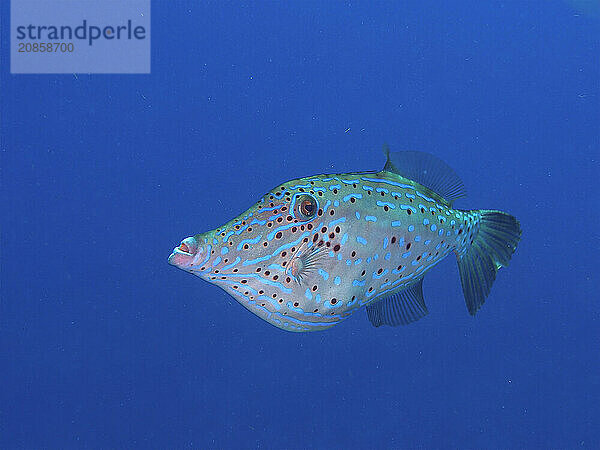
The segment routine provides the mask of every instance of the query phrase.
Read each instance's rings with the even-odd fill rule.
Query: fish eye
[[[308,195],[302,195],[297,199],[296,204],[296,211],[300,219],[307,219],[312,218],[316,214],[317,208],[317,202],[312,196]]]

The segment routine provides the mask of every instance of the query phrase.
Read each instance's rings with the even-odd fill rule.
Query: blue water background
[[[598,158],[600,146],[600,12],[572,1],[536,1],[284,2],[152,2],[152,75],[9,75],[7,2],[2,2],[1,107],[2,233],[1,263],[0,448],[597,448],[600,444],[600,375]],[[466,312],[454,257],[449,258],[425,276],[424,293],[431,314],[409,327],[373,329],[362,310],[329,331],[304,334],[282,332],[251,314],[221,290],[167,264],[167,256],[182,238],[217,227],[251,206],[262,194],[287,179],[320,173],[381,169],[384,141],[393,148],[433,152],[458,170],[470,193],[457,207],[502,209],[519,217],[524,235],[509,268],[501,270],[487,303],[474,319]]]

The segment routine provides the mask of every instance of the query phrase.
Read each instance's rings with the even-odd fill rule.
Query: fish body
[[[217,229],[185,239],[170,255],[170,263],[221,287],[248,309],[268,322],[284,330],[301,332],[326,329],[340,322],[365,305],[372,325],[398,325],[412,322],[427,314],[422,292],[422,281],[425,273],[453,251],[457,255],[467,306],[474,315],[485,299],[499,267],[506,266],[520,237],[519,223],[512,216],[498,211],[480,210],[467,211],[452,208],[452,200],[465,194],[462,183],[450,168],[433,156],[416,152],[388,153],[388,160],[383,171],[317,175],[289,181],[270,191],[246,212]]]

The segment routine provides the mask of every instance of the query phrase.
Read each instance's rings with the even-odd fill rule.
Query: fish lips
[[[198,260],[204,252],[204,249],[198,245],[198,241],[193,237],[188,237],[182,241],[180,245],[174,249],[168,259],[169,264],[173,265],[179,268],[187,269],[196,264]]]

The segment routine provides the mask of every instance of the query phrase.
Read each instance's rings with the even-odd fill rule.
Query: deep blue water
[[[9,75],[7,2],[2,2],[1,107],[2,231],[1,265],[0,448],[598,448],[600,437],[600,318],[598,306],[598,154],[600,147],[600,7],[573,6],[576,2],[538,0],[526,2],[298,2],[292,3],[152,2],[152,75]],[[282,181],[315,173],[378,170],[384,165],[383,142],[394,148],[433,152],[458,170],[470,193],[457,207],[502,209],[519,217],[524,237],[508,268],[501,270],[487,302],[474,319],[467,314],[454,258],[450,257],[426,275],[424,289],[430,315],[409,327],[373,329],[362,310],[329,331],[301,334],[282,332],[251,314],[220,289],[166,264],[171,250],[183,237],[212,229],[233,218]]]

